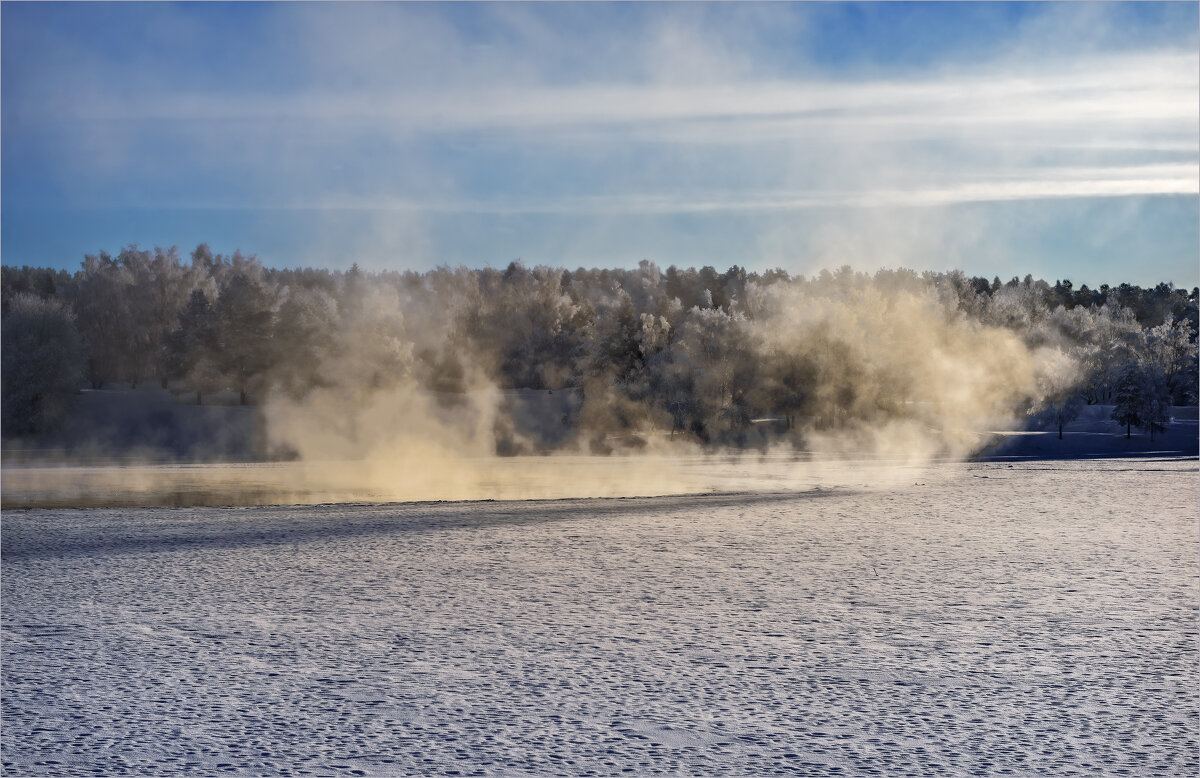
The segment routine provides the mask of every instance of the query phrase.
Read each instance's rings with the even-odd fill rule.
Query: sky
[[[3,3],[0,7],[0,249],[3,264],[78,268],[85,254],[132,245],[253,253],[269,266],[427,270],[437,266],[504,267],[511,261],[569,267],[736,265],[811,274],[823,268],[961,270],[976,276],[1067,278],[1079,283],[1200,284],[1200,20],[1197,3],[859,3],[737,4],[479,3]]]

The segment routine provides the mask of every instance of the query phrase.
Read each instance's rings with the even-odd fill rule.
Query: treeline
[[[29,267],[2,267],[3,341],[3,423],[5,436],[37,434],[62,421],[69,396],[82,388],[153,384],[192,396],[198,404],[216,392],[235,391],[243,403],[278,397],[300,400],[316,389],[342,388],[348,400],[404,382],[448,399],[484,386],[553,390],[572,388],[585,398],[574,423],[601,451],[613,432],[661,430],[707,442],[742,445],[756,441],[756,420],[770,419],[775,429],[810,430],[947,409],[949,383],[977,392],[978,368],[998,360],[985,333],[1008,332],[1030,353],[1052,348],[1070,361],[1070,380],[1042,380],[1038,392],[1022,386],[988,400],[1027,411],[1040,403],[1068,415],[1077,403],[1119,403],[1123,422],[1153,430],[1171,404],[1194,404],[1197,392],[1197,289],[1074,286],[1067,280],[972,278],[962,274],[883,270],[871,276],[845,268],[808,278],[777,270],[666,268],[644,261],[635,269],[561,269],[512,263],[505,269],[441,268],[423,273],[273,269],[239,253],[223,257],[202,244],[185,260],[174,248],[90,254],[76,273]],[[901,354],[911,339],[904,326],[938,333],[926,348],[945,357],[936,363],[925,353]]]

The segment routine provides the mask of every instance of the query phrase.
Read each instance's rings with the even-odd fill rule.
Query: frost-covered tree
[[[895,421],[945,430],[971,424],[979,406],[997,414],[1028,413],[1035,401],[1078,392],[1091,404],[1121,400],[1118,415],[1156,435],[1170,403],[1195,403],[1200,290],[1122,285],[1092,289],[1061,280],[1052,285],[1028,276],[1004,283],[954,272],[879,271],[871,277],[845,267],[810,278],[780,272],[669,267],[664,272],[647,260],[629,269],[527,267],[518,261],[503,269],[439,268],[429,272],[262,268],[252,256],[217,254],[202,243],[186,265],[173,250],[126,248],[117,257],[90,255],[75,275],[30,268],[3,268],[0,289],[5,311],[22,292],[70,303],[87,353],[87,375],[94,385],[169,375],[202,397],[227,387],[268,400],[273,392],[299,400],[318,390],[351,406],[380,391],[430,391],[451,404],[476,388],[575,390],[584,400],[570,422],[588,430],[583,439],[625,440],[655,429],[720,444],[747,444],[758,416],[781,416],[797,441],[816,431],[856,434]],[[1031,364],[1044,366],[1046,353],[1066,355],[1054,388],[1018,392],[992,375],[994,349],[1025,346]],[[1013,380],[1029,381],[1017,359]],[[1130,369],[1143,377],[1133,384],[1123,378]],[[1166,393],[1152,391],[1155,380],[1165,383]]]
[[[567,384],[578,374],[582,332],[586,325],[587,311],[567,294],[562,287],[563,271],[540,266],[531,270],[516,260],[502,272],[488,269],[479,272],[477,306],[463,310],[463,319],[458,327],[472,344],[477,356],[492,363],[492,369],[502,386],[553,389]]]
[[[742,314],[721,309],[696,307],[689,311],[680,328],[676,346],[676,358],[680,374],[692,387],[694,408],[699,416],[699,428],[708,439],[715,433],[728,433],[736,439],[750,422],[748,403],[750,391],[755,384],[754,356],[747,337]]]
[[[121,271],[122,297],[125,308],[125,321],[120,346],[122,354],[120,379],[135,387],[154,372],[163,334],[155,326],[155,298],[153,294],[156,271],[150,251],[141,250],[136,246],[131,246],[121,251],[117,259]]]
[[[167,354],[166,363],[169,376],[183,380],[195,393],[197,406],[202,404],[203,394],[217,391],[222,387],[216,313],[205,292],[198,289],[193,291],[186,306],[178,315],[178,327],[168,336],[166,348]]]
[[[1160,376],[1165,384],[1165,390],[1169,399],[1180,404],[1195,402],[1197,386],[1197,351],[1189,323],[1185,320],[1175,320],[1169,312],[1163,324],[1141,332],[1138,351],[1153,372]]]
[[[205,279],[183,264],[175,247],[165,250],[155,248],[147,286],[139,290],[147,299],[144,322],[149,332],[146,340],[152,359],[153,368],[163,388],[167,387],[166,353],[168,337],[178,324],[178,313],[186,305],[192,290],[203,284]]]
[[[322,289],[312,289],[296,285],[286,289],[274,326],[273,351],[271,374],[272,382],[277,389],[292,397],[301,397],[311,388],[329,383],[322,375],[322,366],[332,348],[338,323],[338,311],[336,302],[332,296]]]
[[[87,348],[87,377],[93,389],[101,388],[108,382],[120,380],[126,375],[133,341],[128,273],[118,260],[101,251],[98,255],[88,255],[84,260],[75,307],[76,326]]]
[[[83,374],[83,346],[70,311],[61,301],[41,298],[31,293],[21,293],[12,298],[2,329],[3,431],[6,436],[42,433],[55,427],[65,416],[68,397],[79,389]]]
[[[5,265],[0,267],[0,308],[6,315],[11,300],[17,295],[24,292],[31,293],[42,299],[72,300],[74,296],[75,277],[66,271],[26,266],[16,267]]]
[[[1086,402],[1080,394],[1072,392],[1064,396],[1060,397],[1050,404],[1049,409],[1051,416],[1057,425],[1058,431],[1058,439],[1062,441],[1064,425],[1078,418]]]
[[[784,416],[787,431],[796,428],[797,416],[805,411],[811,402],[817,381],[817,366],[811,357],[785,348],[777,348],[765,355],[765,375],[762,385],[762,404],[767,408]]]
[[[273,295],[261,278],[262,274],[240,267],[229,274],[214,307],[217,328],[218,360],[221,370],[232,382],[239,392],[240,404],[246,405],[248,391],[258,386],[258,380],[271,364],[275,300]]]
[[[630,295],[618,287],[595,304],[591,321],[584,333],[586,345],[583,368],[585,375],[592,377],[606,376],[618,381],[626,379],[643,364],[644,358],[640,345],[643,326]]]
[[[123,345],[122,378],[134,387],[154,375],[166,386],[165,356],[166,338],[176,327],[178,313],[186,303],[191,290],[196,286],[196,275],[182,265],[176,249],[155,248],[153,252],[130,245],[116,259],[123,273],[123,296],[127,307],[126,326]]]
[[[1152,441],[1156,431],[1162,431],[1170,420],[1170,396],[1167,381],[1161,372],[1153,366],[1148,366],[1142,370],[1142,382],[1139,414],[1142,420],[1141,424],[1149,433]]]

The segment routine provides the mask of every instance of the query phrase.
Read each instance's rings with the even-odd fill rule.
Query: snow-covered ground
[[[763,773],[917,775],[956,773],[1195,775],[1200,766],[1198,704],[1197,463],[1194,457],[998,462],[897,469],[890,479],[844,478],[801,492],[529,502],[5,511],[3,518],[3,761],[6,774],[476,774]]]

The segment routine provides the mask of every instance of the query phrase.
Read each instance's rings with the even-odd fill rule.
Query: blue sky
[[[269,265],[427,269],[436,265],[503,266],[512,260],[564,266],[738,265],[812,273],[824,267],[962,269],[971,274],[1070,278],[1077,283],[1171,281],[1187,288],[1200,282],[1200,21],[1195,3],[1068,4],[629,4],[5,3],[2,12],[0,242],[4,263],[77,268],[84,254],[133,244],[253,252]]]

